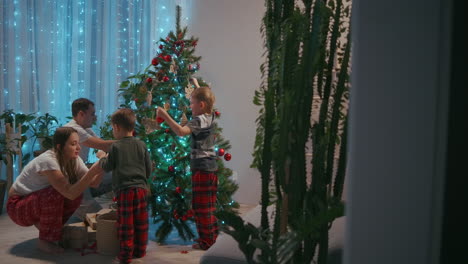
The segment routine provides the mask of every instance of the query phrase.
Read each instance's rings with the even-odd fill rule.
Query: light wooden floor
[[[36,248],[38,234],[38,230],[34,227],[21,227],[12,222],[6,213],[4,208],[4,212],[0,216],[0,263],[5,264],[30,264],[45,263],[88,264],[99,263],[106,264],[112,262],[113,257],[96,254],[88,254],[81,257],[81,253],[71,249],[66,250],[63,254],[57,255],[50,255],[43,253]],[[178,263],[183,264],[199,263],[199,260],[205,251],[193,250],[190,245],[158,245],[155,241],[150,241],[148,245],[147,255],[135,263],[161,263],[174,264]],[[239,212],[244,214],[256,206],[254,205],[241,205]]]

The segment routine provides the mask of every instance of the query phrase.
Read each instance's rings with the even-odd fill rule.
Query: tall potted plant
[[[314,261],[320,264],[327,264],[328,248],[328,231],[335,219],[344,215],[344,204],[341,197],[345,175],[346,161],[347,106],[349,83],[351,41],[349,31],[350,1],[339,0],[335,1],[317,0],[289,1],[266,0],[266,12],[261,30],[265,40],[266,61],[261,67],[263,81],[260,89],[255,92],[254,103],[261,107],[260,115],[257,121],[257,136],[255,141],[253,166],[259,170],[262,182],[261,211],[261,227],[256,227],[229,213],[221,212],[217,216],[226,223],[224,231],[237,240],[249,263],[310,263]],[[312,153],[311,172],[307,172],[306,152]],[[268,205],[274,206],[274,217],[271,223],[267,212]],[[254,253],[258,249],[262,252],[257,257]],[[275,195],[272,200],[272,190]]]
[[[0,171],[3,172],[1,169],[3,163],[7,166],[5,180],[0,179],[0,212],[2,211],[3,201],[6,191],[11,185],[13,181],[13,163],[17,155],[21,158],[19,168],[21,169],[29,160],[30,154],[22,155],[21,146],[28,139],[27,134],[29,130],[29,122],[35,118],[32,114],[15,113],[12,109],[6,110],[0,115]],[[15,129],[18,132],[14,133]]]

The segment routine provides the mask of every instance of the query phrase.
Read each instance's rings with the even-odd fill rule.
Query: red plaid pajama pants
[[[214,244],[218,235],[218,230],[217,219],[214,214],[216,207],[217,192],[218,176],[213,172],[193,171],[192,176],[192,208],[195,213],[195,219],[197,230],[199,237],[198,242],[202,249],[207,249]]]
[[[21,226],[29,226],[39,223],[39,239],[51,242],[60,240],[62,233],[62,227],[80,205],[82,197],[82,195],[73,200],[69,200],[63,196],[51,186],[32,193],[25,196],[20,196],[16,195],[9,197],[7,204],[7,212],[12,221]]]
[[[118,233],[120,244],[120,250],[118,258],[123,262],[130,263],[131,258],[140,258],[145,256],[148,239],[148,227],[147,194],[147,190],[143,188],[129,188],[117,192],[116,198],[117,202],[117,213]]]

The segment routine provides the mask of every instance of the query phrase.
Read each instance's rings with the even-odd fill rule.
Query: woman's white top
[[[48,150],[37,157],[31,161],[25,166],[20,174],[15,181],[12,186],[15,191],[22,195],[26,195],[50,186],[47,176],[41,174],[41,172],[46,171],[55,170],[60,171],[60,167],[54,151],[52,150]],[[76,163],[77,177],[80,178],[88,172],[88,169],[80,157],[77,157]]]

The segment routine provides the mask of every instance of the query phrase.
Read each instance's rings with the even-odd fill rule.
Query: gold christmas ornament
[[[190,99],[192,93],[194,89],[190,83],[186,86],[188,87],[185,87],[185,97],[188,99]]]
[[[188,120],[185,114],[186,113],[183,113],[181,118],[180,123],[181,126],[185,126],[187,124]]]
[[[147,92],[147,89],[144,85],[140,87],[139,90],[140,93],[143,94]]]
[[[170,104],[167,100],[167,102],[165,102],[164,107],[165,110],[168,111],[170,110]]]
[[[153,119],[147,118],[143,118],[142,120],[143,126],[144,124],[146,134],[149,134],[156,130],[160,129],[161,128],[157,121]]]

